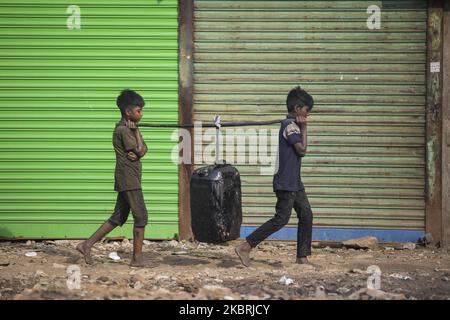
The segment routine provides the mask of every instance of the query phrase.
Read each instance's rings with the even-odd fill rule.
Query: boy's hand
[[[131,161],[136,161],[138,160],[138,156],[133,152],[131,151],[127,153],[127,159],[129,159]]]
[[[126,128],[127,127],[132,130],[133,130],[133,131],[137,129],[136,123],[130,120],[127,120],[125,124],[126,124]]]
[[[304,116],[297,116],[296,119],[296,123],[301,126],[306,126],[307,122],[307,118]]]

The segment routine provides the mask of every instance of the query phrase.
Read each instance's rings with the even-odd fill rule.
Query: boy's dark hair
[[[116,103],[122,114],[123,115],[124,115],[126,110],[130,108],[132,108],[138,106],[142,108],[144,107],[145,103],[144,99],[139,94],[134,91],[129,89],[124,89],[121,93],[117,98]]]
[[[295,111],[294,110],[296,106],[304,107],[305,105],[312,109],[314,105],[314,100],[310,94],[309,94],[299,86],[297,86],[290,91],[287,97],[286,103],[288,111],[289,112]]]

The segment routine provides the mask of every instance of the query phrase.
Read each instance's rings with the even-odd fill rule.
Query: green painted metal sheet
[[[316,105],[309,122],[309,153],[303,160],[302,174],[315,216],[314,225],[322,227],[408,229],[424,229],[425,209],[424,191],[425,185],[425,107],[426,39],[427,1],[211,1],[195,0],[195,65],[194,98],[195,120],[211,122],[212,115],[221,114],[223,121],[259,121],[281,118],[286,114],[285,100],[287,94],[294,85],[301,85],[315,97]],[[261,128],[240,128],[240,132],[224,130],[222,143],[226,160],[236,165],[241,172],[243,199],[244,225],[253,226],[261,224],[274,214],[275,197],[272,191],[272,175],[260,168],[264,166],[262,157],[251,163],[250,158],[261,151],[255,147],[261,137]],[[196,168],[214,160],[214,129],[204,129],[202,141],[196,141]],[[381,27],[378,31],[367,28],[367,9],[371,4],[381,8]],[[270,142],[271,129],[277,135],[277,126],[264,127]],[[297,221],[294,213],[289,225],[296,225]]]
[[[80,29],[69,29],[67,25],[69,3],[60,0],[50,1],[24,0],[19,2],[0,0],[0,237],[19,238],[81,238],[89,235],[113,212],[116,196],[113,190],[115,158],[112,142],[112,134],[115,124],[120,118],[120,113],[114,102],[121,89],[132,88],[141,93],[146,101],[142,122],[173,123],[178,121],[177,16],[177,0],[94,1],[82,0],[75,3],[80,9]],[[145,237],[162,239],[173,238],[178,232],[178,166],[171,161],[171,152],[176,143],[171,140],[172,129],[144,128],[142,132],[150,151],[143,160],[143,191],[149,213],[149,224]],[[118,228],[110,235],[132,237],[132,215],[122,229]]]

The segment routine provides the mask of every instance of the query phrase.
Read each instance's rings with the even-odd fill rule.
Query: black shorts
[[[131,209],[133,215],[135,227],[145,227],[148,222],[148,213],[145,204],[141,188],[137,190],[132,190],[119,192],[117,198],[116,204],[113,215],[107,220],[111,223],[116,226],[122,226],[127,220]]]

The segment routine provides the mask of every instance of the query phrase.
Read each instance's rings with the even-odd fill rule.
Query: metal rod
[[[151,127],[174,128],[185,128],[206,127],[216,127],[216,125],[211,123],[199,124],[153,124],[140,123],[136,125],[139,127]],[[269,125],[279,123],[283,120],[270,120],[270,121],[248,122],[229,122],[221,123],[221,126],[225,127],[246,126],[247,126]]]

